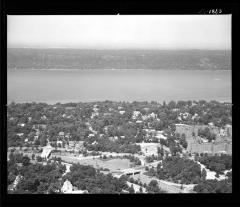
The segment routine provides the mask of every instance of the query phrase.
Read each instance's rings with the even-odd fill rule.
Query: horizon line
[[[86,50],[217,50],[230,51],[233,49],[227,49],[221,48],[223,49],[217,48],[89,48],[71,47],[7,47],[7,49],[69,49]]]

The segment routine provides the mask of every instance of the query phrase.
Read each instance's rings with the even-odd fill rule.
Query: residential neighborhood
[[[164,103],[150,102],[106,102],[57,104],[53,105],[32,103],[18,104],[13,103],[8,106],[8,151],[9,173],[8,177],[9,193],[29,192],[56,193],[134,193],[203,193],[202,186],[212,184],[213,188],[207,192],[212,192],[224,185],[227,192],[231,192],[232,144],[231,106],[225,103],[200,101],[198,102],[184,101]],[[54,186],[45,183],[37,178],[30,178],[36,183],[28,190],[29,182],[34,182],[26,175],[38,166],[42,166],[43,174],[47,166],[53,170],[58,170],[58,174],[53,174],[52,181]],[[115,180],[120,183],[117,188],[106,190],[99,186],[92,188],[90,183],[85,183],[85,179],[94,175],[98,176],[102,183],[106,179]],[[74,173],[80,173],[78,177],[74,177]],[[218,113],[224,109],[225,114]],[[82,174],[85,170],[87,174]]]

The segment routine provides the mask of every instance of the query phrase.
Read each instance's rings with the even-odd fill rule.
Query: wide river
[[[231,102],[231,71],[206,71],[172,70],[9,70],[7,77],[7,91],[8,103],[15,102],[44,102],[52,104],[58,102],[64,103],[69,102],[79,102],[102,101],[108,100],[117,101],[155,101],[159,102],[175,100],[216,100],[222,102],[224,101]]]

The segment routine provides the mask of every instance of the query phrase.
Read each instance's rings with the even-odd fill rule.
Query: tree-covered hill
[[[198,70],[231,70],[231,51],[215,50],[91,50],[69,49],[43,49],[21,48],[9,48],[7,54],[7,63],[8,69],[163,69],[170,70],[175,69]]]

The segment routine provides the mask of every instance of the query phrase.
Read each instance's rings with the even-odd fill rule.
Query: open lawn
[[[71,163],[78,163],[84,165],[91,165],[96,168],[107,168],[112,171],[115,171],[125,169],[130,167],[130,161],[127,159],[116,159],[106,160],[106,161],[102,159],[96,158],[92,158],[91,156],[88,160],[86,156],[84,159],[83,159],[75,157],[63,156],[58,156],[61,157],[63,161]]]

